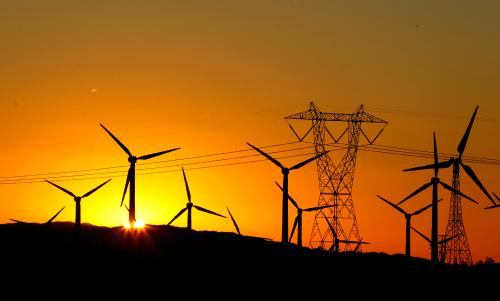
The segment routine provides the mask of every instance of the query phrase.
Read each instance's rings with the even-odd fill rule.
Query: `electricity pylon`
[[[299,140],[303,141],[308,134],[313,130],[315,150],[317,155],[327,152],[326,133],[330,136],[335,143],[339,143],[343,136],[348,132],[348,142],[345,147],[346,151],[342,158],[335,163],[330,154],[325,155],[317,159],[317,168],[320,192],[318,206],[334,205],[319,211],[315,214],[309,245],[312,248],[330,249],[334,242],[334,236],[328,224],[328,220],[335,231],[339,240],[352,241],[363,241],[359,232],[352,195],[356,157],[361,134],[371,144],[381,135],[383,127],[374,138],[370,140],[361,127],[362,123],[374,123],[387,124],[387,122],[364,111],[364,106],[360,105],[353,114],[321,112],[314,103],[310,102],[309,110],[288,116],[284,119],[311,120],[312,124],[310,129],[301,138],[290,124],[290,127]],[[347,122],[347,126],[340,136],[336,139],[327,128],[327,121],[334,121]],[[343,250],[348,251],[353,248],[353,244],[344,244]]]
[[[455,237],[441,247],[440,260],[450,264],[465,264],[472,265],[473,261],[466,234],[462,213],[461,195],[452,192],[450,200],[450,206],[448,223],[446,229],[445,238]],[[460,168],[462,168],[465,172],[483,192],[491,202],[495,205],[494,201],[471,167],[463,163],[462,156],[465,150],[474,120],[478,110],[478,105],[472,116],[464,135],[457,148],[458,156],[451,158],[447,161],[440,163],[443,168],[452,167],[453,173],[453,187],[456,191],[460,191]]]

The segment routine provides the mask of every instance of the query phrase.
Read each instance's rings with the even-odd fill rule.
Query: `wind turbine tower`
[[[440,260],[450,264],[465,264],[472,265],[473,261],[465,229],[462,213],[462,207],[461,196],[455,192],[451,192],[448,224],[446,228],[445,238],[453,237],[453,239],[449,239],[448,243],[442,245],[440,252]],[[464,134],[457,148],[458,156],[452,157],[446,162],[441,163],[444,168],[451,167],[453,171],[452,186],[456,191],[460,191],[460,168],[462,168],[465,172],[483,192],[490,201],[495,205],[495,203],[493,199],[472,169],[471,167],[463,163],[462,156],[466,147],[473,123],[479,107],[477,105]]]
[[[329,223],[337,234],[339,241],[361,241],[362,237],[359,232],[352,193],[357,152],[361,134],[371,144],[381,135],[383,127],[371,141],[361,127],[363,123],[387,124],[387,122],[364,111],[364,106],[360,105],[353,114],[321,112],[314,103],[310,102],[309,110],[285,117],[288,120],[310,120],[312,124],[310,129],[301,138],[290,124],[291,129],[301,142],[312,130],[314,137],[315,150],[318,155],[327,152],[326,134],[330,136],[335,143],[339,143],[343,136],[348,133],[346,152],[339,160],[335,161],[329,153],[317,159],[317,169],[320,193],[318,202],[318,206],[334,205],[316,212],[311,233],[309,245],[312,249],[319,247],[329,250],[336,240],[329,226]],[[327,121],[347,122],[347,126],[339,137],[335,138],[327,128]],[[344,244],[344,251],[353,251],[352,244]],[[327,218],[323,218],[323,213]]]

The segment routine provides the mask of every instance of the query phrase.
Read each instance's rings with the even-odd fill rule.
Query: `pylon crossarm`
[[[302,142],[311,131],[312,131],[313,127],[312,125],[307,132],[301,137],[300,137],[294,129],[291,124],[288,123],[289,126],[292,131],[299,141],[300,142]]]
[[[369,139],[365,132],[361,129],[360,130],[363,135],[369,144],[370,145],[372,145],[381,134],[385,127],[385,125],[372,140]]]
[[[327,127],[325,126],[326,131],[335,143],[338,143],[342,138],[348,130],[348,127],[346,127],[342,134],[336,139],[331,133]]]

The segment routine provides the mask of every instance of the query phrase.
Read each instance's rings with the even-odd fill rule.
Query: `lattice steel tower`
[[[459,194],[452,192],[450,200],[450,205],[449,218],[445,234],[445,238],[453,237],[450,241],[440,247],[440,261],[453,264],[466,264],[470,265],[473,263],[463,221],[462,214],[461,196]],[[465,150],[474,120],[478,110],[478,105],[475,110],[464,134],[457,148],[458,156],[451,158],[447,161],[439,163],[441,167],[447,168],[452,166],[453,170],[453,179],[452,185],[455,190],[460,191],[460,166],[465,172],[475,183],[482,191],[487,198],[495,205],[494,201],[471,167],[465,164],[462,160],[462,156]]]
[[[359,106],[355,112],[351,114],[321,112],[312,101],[309,110],[286,117],[284,119],[312,120],[312,126],[301,138],[290,124],[291,129],[301,142],[312,130],[314,135],[315,154],[321,154],[327,151],[326,134],[330,136],[335,143],[339,143],[340,139],[348,132],[348,142],[345,146],[346,152],[336,165],[332,158],[331,152],[317,159],[317,168],[320,192],[318,206],[335,205],[335,206],[318,211],[315,216],[309,244],[311,248],[321,248],[333,251],[334,237],[325,218],[329,219],[331,224],[336,232],[339,240],[358,242],[362,240],[359,232],[352,195],[352,189],[354,181],[354,173],[360,134],[371,144],[378,138],[383,129],[371,140],[367,136],[361,128],[362,122],[387,124],[386,121],[364,112],[364,105]],[[325,124],[329,121],[336,121],[347,122],[347,126],[338,138],[334,138]],[[354,244],[345,244],[342,250],[346,251],[354,249]]]
[[[449,218],[445,234],[445,238],[450,237],[455,237],[445,244],[442,245],[440,255],[440,261],[452,264],[465,264],[472,265],[473,261],[466,234],[462,216],[461,196],[453,192],[452,191],[450,201]],[[458,160],[453,163],[453,180],[452,184],[454,189],[460,192],[460,167]]]

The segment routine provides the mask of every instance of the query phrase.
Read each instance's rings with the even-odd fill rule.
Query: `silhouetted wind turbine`
[[[60,213],[61,212],[65,209],[65,206],[63,206],[59,211],[46,222],[44,224],[46,225],[52,223],[52,222]],[[27,222],[22,221],[14,219],[10,219],[10,220],[15,222],[18,223],[27,224]]]
[[[239,228],[233,216],[228,208],[226,207],[227,210],[233,223],[234,227],[235,227],[238,234],[241,235]]]
[[[81,199],[89,196],[93,193],[111,180],[111,178],[103,183],[81,196],[76,196],[75,194],[68,190],[58,185],[47,180],[44,180],[47,182],[66,193],[74,198],[75,203],[76,207],[75,222],[75,234],[77,238],[79,238],[81,223],[81,204],[80,206]]]
[[[491,209],[500,207],[500,198],[494,193],[493,193],[495,197],[499,203],[497,204],[493,204],[495,205],[484,208],[485,209]]]
[[[302,167],[307,164],[328,153],[328,151],[321,154],[315,156],[299,163],[289,168],[285,167],[278,161],[263,151],[249,143],[246,143],[253,148],[276,165],[276,166],[280,167],[283,175],[283,182],[282,213],[282,242],[288,242],[288,201],[287,203],[288,197],[288,175],[290,171]]]
[[[183,175],[187,194],[188,200],[186,207],[181,210],[167,225],[169,225],[185,212],[187,209],[188,213],[187,222],[187,227],[190,231],[192,228],[192,220],[191,215],[192,207],[193,207],[200,211],[218,216],[225,218],[227,217],[199,206],[194,205],[191,201],[191,196],[187,180],[185,174],[183,167],[182,169]]]
[[[449,160],[437,163],[439,169],[444,169],[453,166],[453,178],[458,180],[457,184],[453,183],[454,189],[459,190],[459,186],[460,181],[459,174],[460,166],[467,174],[483,192],[494,205],[496,204],[493,199],[476,175],[471,167],[463,163],[462,159],[461,159],[466,147],[473,123],[474,123],[475,117],[478,110],[478,105],[473,114],[465,132],[458,146],[457,145],[458,156],[449,158]],[[434,169],[436,163],[428,165],[422,166],[415,168],[410,169],[412,170],[417,170]]]
[[[138,157],[134,156],[126,146],[107,129],[104,125],[100,124],[100,125],[112,138],[122,149],[128,156],[128,160],[130,163],[130,167],[128,171],[125,188],[123,194],[120,207],[122,205],[129,185],[130,183],[129,203],[129,222],[132,226],[136,219],[135,216],[135,167],[137,160],[145,160],[149,159],[171,152],[179,149],[180,148],[175,148]]]
[[[302,213],[303,211],[310,212],[319,210],[330,207],[337,206],[337,204],[323,206],[307,208],[305,209],[300,208],[295,200],[289,195],[288,194],[288,198],[293,205],[294,205],[297,210],[297,215],[295,219],[289,239],[290,243],[293,236],[295,229],[298,228],[297,237],[297,244],[298,246],[302,246]],[[275,184],[283,191],[283,189],[275,180]]]
[[[412,213],[408,213],[405,211],[400,207],[387,200],[381,196],[377,195],[377,197],[385,202],[400,212],[404,214],[406,221],[406,235],[405,252],[406,256],[410,256],[410,239],[411,219],[412,217],[419,214],[423,212],[432,206],[432,203]],[[438,202],[442,200],[441,198]]]
[[[432,185],[432,218],[431,241],[432,239],[431,248],[431,260],[434,262],[438,262],[438,194],[438,183],[446,189],[450,191],[460,195],[465,198],[477,204],[477,202],[471,198],[452,187],[442,182],[438,177],[438,171],[442,166],[438,163],[437,147],[435,133],[433,133],[434,149],[434,163],[432,167],[434,170],[434,177],[432,177],[430,182],[425,184],[412,193],[397,204],[397,206],[428,188]],[[423,166],[402,170],[405,171],[412,171],[416,170],[427,169],[428,166]]]
[[[124,205],[125,209],[126,207],[127,213],[128,211],[130,215],[130,211],[128,207],[126,206],[128,205]],[[134,216],[133,223],[136,223],[135,217]]]
[[[458,233],[458,234],[452,236],[441,240],[437,242],[438,245],[445,244],[450,240],[461,235],[462,235],[462,233]],[[432,247],[432,243],[431,239],[430,239],[415,228],[411,226],[412,231],[413,230],[423,238],[431,244],[431,248]],[[444,257],[443,260],[444,262]]]
[[[354,250],[354,252],[358,250],[360,245],[363,244],[369,244],[369,242],[358,241],[344,240],[339,240],[334,228],[331,224],[326,216],[322,211],[321,213],[325,219],[333,235],[335,241],[334,242],[330,248],[329,251],[334,251],[335,253],[339,253],[339,243],[352,244],[357,244]]]

